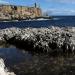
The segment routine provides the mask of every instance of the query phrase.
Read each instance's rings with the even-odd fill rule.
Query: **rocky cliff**
[[[0,19],[22,19],[31,18],[38,17],[42,15],[41,9],[38,7],[29,7],[21,6],[7,5],[0,5]]]

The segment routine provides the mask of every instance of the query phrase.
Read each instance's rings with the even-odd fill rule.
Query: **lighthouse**
[[[37,4],[35,3],[34,5],[36,9],[37,5]]]

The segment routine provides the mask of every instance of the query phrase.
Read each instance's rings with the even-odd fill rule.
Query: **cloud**
[[[2,0],[0,0],[0,4],[9,4],[9,2]]]
[[[64,3],[68,3],[75,4],[75,0],[45,0],[48,2],[55,2]]]
[[[57,9],[50,9],[47,11],[45,12],[48,12],[49,15],[75,15],[75,10],[73,9],[68,10],[70,9],[59,9],[61,10]]]

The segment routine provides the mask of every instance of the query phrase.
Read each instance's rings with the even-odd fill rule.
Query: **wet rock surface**
[[[1,45],[3,43],[7,43],[15,45],[17,47],[25,49],[30,51],[39,52],[49,53],[54,52],[64,52],[64,53],[68,52],[70,53],[75,52],[75,27],[61,27],[63,28],[57,27],[52,27],[54,26],[47,28],[26,28],[22,29],[18,28],[8,28],[0,30],[0,39],[1,43],[0,41]]]
[[[56,57],[55,58],[44,55],[39,55],[41,56],[37,55],[34,55],[31,61],[28,60],[24,62],[13,66],[13,71],[18,75],[75,75],[75,63],[74,59],[75,61],[75,56],[73,57],[74,56],[68,57],[64,57],[60,56]]]

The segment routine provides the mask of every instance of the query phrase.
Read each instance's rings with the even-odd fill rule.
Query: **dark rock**
[[[11,28],[7,29],[9,28],[1,30],[0,29],[0,34],[1,32],[0,36],[2,39],[0,40],[4,41],[8,42],[7,43],[15,45],[17,47],[25,49],[30,51],[31,49],[31,51],[40,52],[52,52],[50,51],[54,52],[56,49],[56,51],[63,50],[64,54],[66,52],[74,52],[75,50],[75,41],[74,43],[75,39],[74,40],[75,36],[74,34],[75,34],[74,28],[69,28],[66,32],[65,28],[53,27],[50,28],[27,28],[23,29],[15,28]]]

